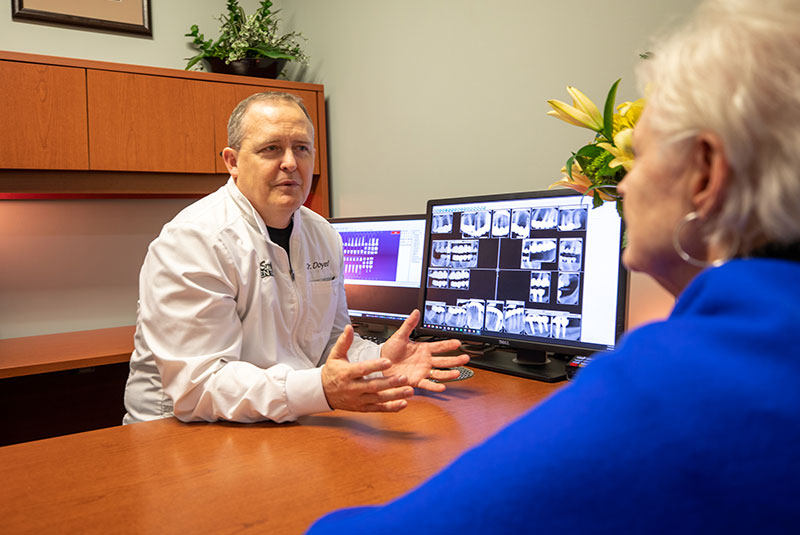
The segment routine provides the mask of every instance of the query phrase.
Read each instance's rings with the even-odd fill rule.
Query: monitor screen
[[[345,288],[350,318],[355,323],[399,326],[418,304],[422,270],[422,258],[425,234],[425,215],[421,215],[335,218],[329,220],[341,236],[343,245]]]
[[[569,190],[559,190],[432,200],[427,205],[428,230],[425,245],[424,282],[419,304],[423,317],[417,334],[459,338],[498,346],[514,351],[474,358],[471,364],[546,380],[560,380],[563,376],[563,359],[549,359],[551,355],[584,355],[613,348],[624,328],[627,275],[621,263],[622,221],[613,202],[593,208],[591,198]]]

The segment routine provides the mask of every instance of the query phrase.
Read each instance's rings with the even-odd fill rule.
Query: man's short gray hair
[[[690,23],[660,46],[654,47],[652,58],[642,62],[638,72],[640,85],[648,98],[650,125],[675,147],[704,130],[712,131],[721,137],[731,169],[732,179],[719,214],[710,224],[710,242],[725,249],[736,246],[735,255],[744,256],[765,243],[786,244],[800,240],[800,0],[707,0],[700,7]]]
[[[241,149],[241,144],[245,134],[244,129],[244,117],[252,104],[266,102],[288,104],[296,104],[303,112],[310,122],[313,136],[313,122],[302,100],[298,97],[289,93],[269,91],[253,94],[240,102],[232,112],[227,125],[228,146],[236,150]]]

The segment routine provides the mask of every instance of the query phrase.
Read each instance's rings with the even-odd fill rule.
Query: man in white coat
[[[135,343],[125,395],[125,424],[176,415],[181,421],[292,421],[303,415],[333,410],[396,412],[404,408],[415,387],[440,392],[446,387],[430,379],[446,380],[457,377],[458,371],[435,369],[463,365],[468,356],[432,356],[458,349],[458,340],[418,344],[408,339],[420,315],[415,310],[394,336],[379,346],[355,336],[348,316],[342,276],[343,260],[341,238],[325,219],[302,206],[310,192],[314,160],[313,126],[301,100],[286,93],[261,93],[244,100],[235,108],[228,125],[228,144],[222,153],[231,177],[225,186],[183,210],[163,228],[158,238],[151,243],[140,274],[140,294]]]

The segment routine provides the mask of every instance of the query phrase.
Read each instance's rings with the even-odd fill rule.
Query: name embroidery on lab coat
[[[273,275],[273,270],[271,262],[265,261],[260,261],[260,275],[262,279]]]

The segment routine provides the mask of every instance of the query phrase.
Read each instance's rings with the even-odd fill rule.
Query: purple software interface
[[[417,307],[421,281],[425,232],[425,215],[414,215],[336,218],[328,220],[341,236],[343,245],[345,289],[347,296],[349,314],[354,322],[383,325],[399,325]]]

